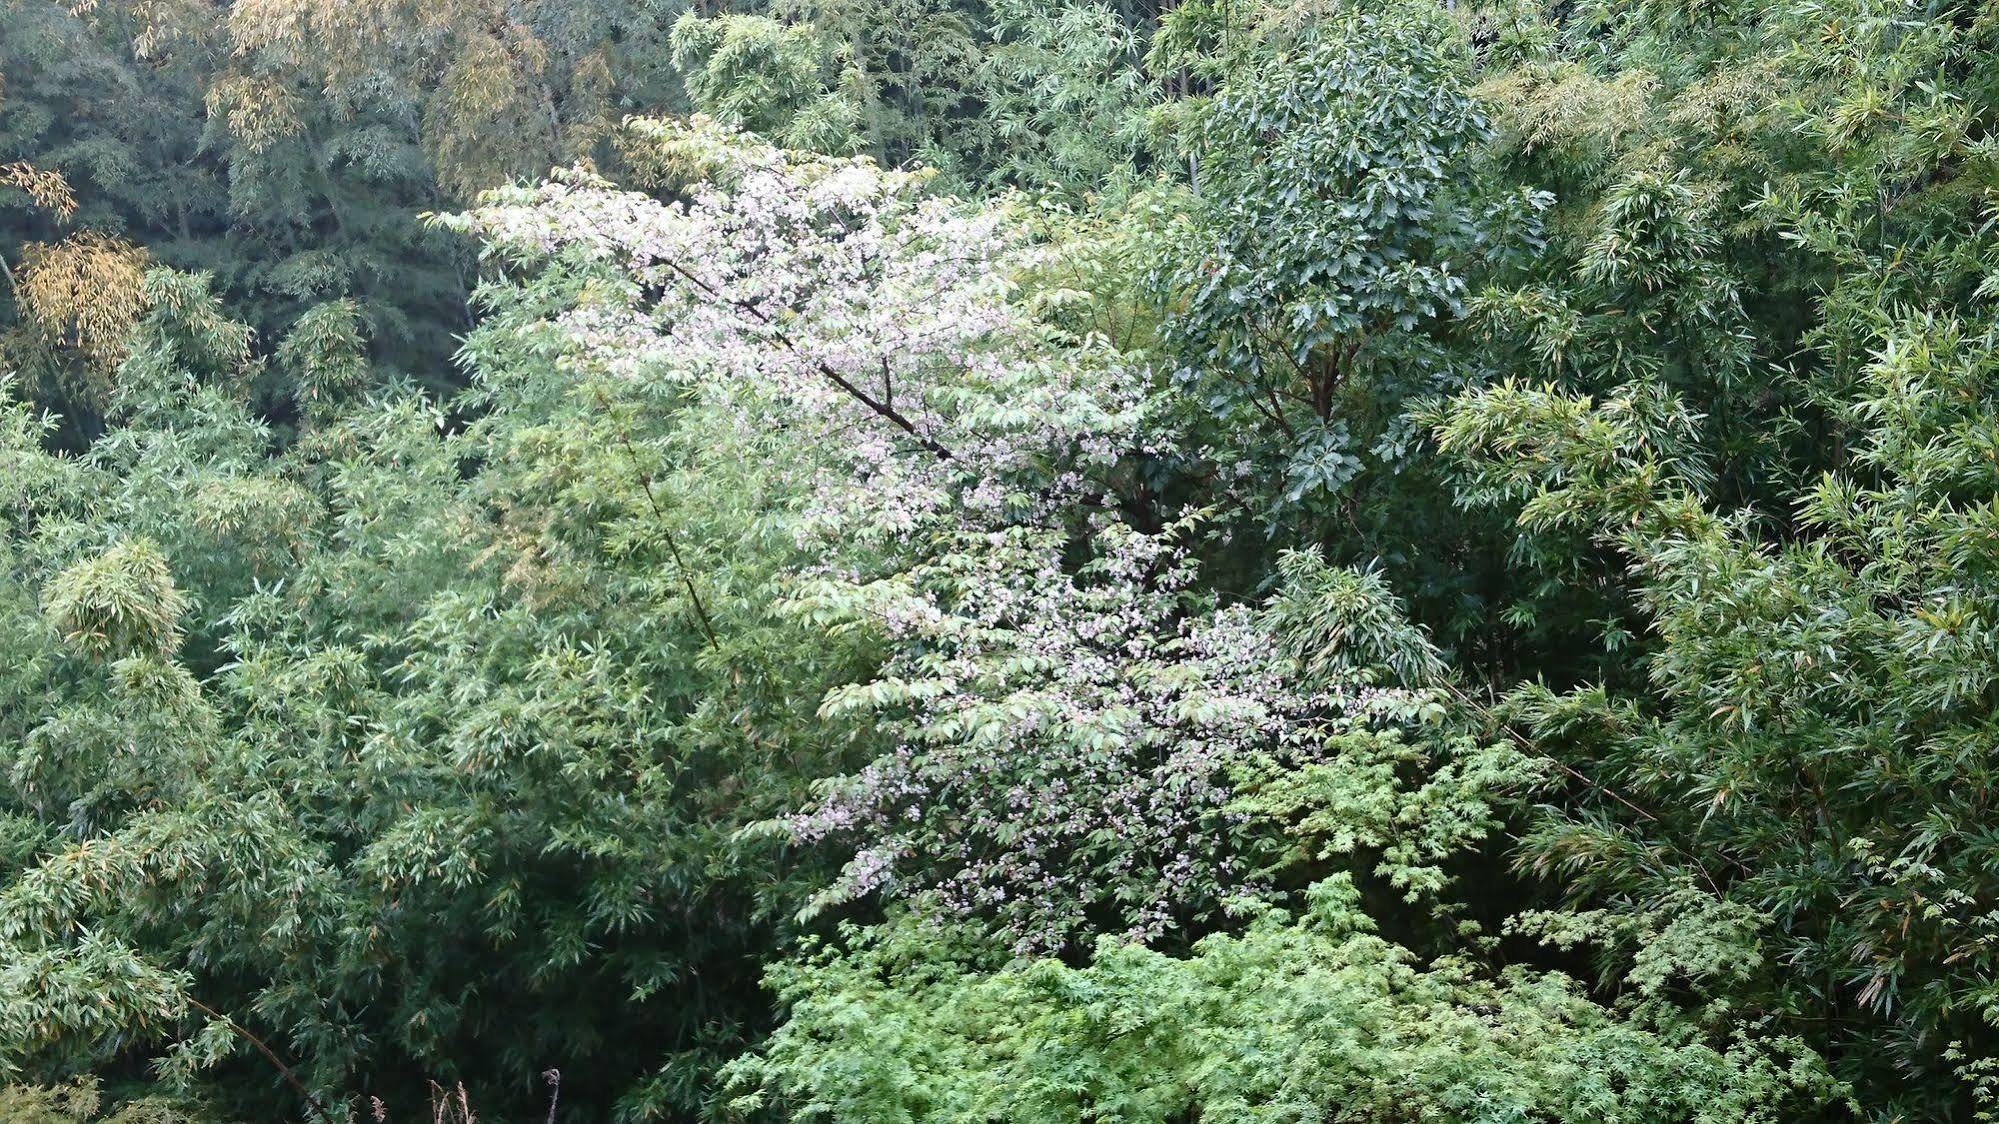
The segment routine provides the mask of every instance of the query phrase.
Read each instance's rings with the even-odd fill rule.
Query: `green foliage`
[[[1977,821],[1987,783],[1977,759],[1992,707],[1978,646],[1989,592],[1976,546],[1992,492],[1983,433],[1989,411],[1991,190],[1990,16],[1949,4],[1890,12],[1860,5],[1745,5],[1696,13],[1641,8],[1560,18],[1512,9],[1483,11],[1494,68],[1483,89],[1496,109],[1501,166],[1554,191],[1547,248],[1469,302],[1487,364],[1511,377],[1432,416],[1443,450],[1460,461],[1459,496],[1519,518],[1513,557],[1547,579],[1507,612],[1525,634],[1598,633],[1605,658],[1600,684],[1529,684],[1514,693],[1504,713],[1566,767],[1572,784],[1522,836],[1519,863],[1560,887],[1574,911],[1535,916],[1526,926],[1561,944],[1593,943],[1606,978],[1777,1018],[1828,1054],[1876,1119],[1970,1119],[1969,1085],[1991,1041]]]
[[[278,345],[274,358],[279,367],[293,373],[294,392],[308,414],[325,415],[366,386],[369,373],[365,335],[356,303],[343,299],[315,306],[300,317]]]
[[[170,656],[181,642],[181,617],[187,607],[185,598],[175,587],[165,559],[154,542],[139,540],[117,545],[105,553],[70,566],[50,579],[42,607],[51,624],[82,652],[97,658],[132,655]]]
[[[25,410],[11,408],[8,481],[64,483],[9,497],[5,586],[10,784],[3,808],[24,834],[6,852],[0,1040],[11,1062],[44,1071],[165,1043],[173,1066],[220,1063],[230,1101],[269,1105],[258,1058],[188,1010],[194,998],[275,1039],[326,1100],[372,1090],[406,1103],[422,1077],[465,1075],[503,1112],[507,1090],[558,1061],[577,1111],[656,1110],[699,1102],[699,1074],[759,1017],[751,946],[771,939],[792,903],[781,864],[732,838],[733,827],[803,802],[803,779],[843,752],[812,731],[817,695],[866,661],[850,644],[806,643],[774,608],[773,577],[798,550],[779,514],[790,501],[734,471],[763,460],[667,395],[612,381],[551,379],[537,361],[535,298],[500,305],[473,341],[486,417],[451,435],[421,398],[335,404],[281,457],[244,407],[248,386],[235,372],[242,335],[191,282],[167,275],[123,371],[119,420],[81,456],[43,454]],[[668,558],[674,541],[700,573],[705,628]]]
[[[1336,877],[1316,884],[1300,912],[1265,911],[1239,936],[1209,936],[1182,958],[1107,939],[1086,968],[1044,960],[988,974],[969,972],[945,958],[933,936],[907,928],[889,929],[844,952],[816,952],[773,975],[792,1017],[759,1054],[732,1067],[739,1111],[774,1106],[799,1119],[894,1121],[1213,1121],[1253,1122],[1319,1119],[1514,1121],[1774,1121],[1795,1119],[1838,1096],[1835,1086],[1795,1041],[1702,1044],[1679,1028],[1620,1018],[1582,997],[1567,977],[1512,968],[1493,976],[1458,958],[1425,963],[1376,933],[1351,884]]]
[[[994,43],[987,51],[973,86],[983,105],[978,120],[963,143],[987,183],[1072,194],[1095,190],[1115,195],[1131,189],[1157,154],[1147,127],[1149,112],[1163,99],[1163,90],[1144,65],[1141,32],[1110,5],[1080,1],[1053,6],[1019,0],[1003,0],[992,9]]]
[[[1385,672],[1392,683],[1416,687],[1433,686],[1444,678],[1447,667],[1427,636],[1407,620],[1404,608],[1378,572],[1334,569],[1316,554],[1289,550],[1278,557],[1276,571],[1283,584],[1265,611],[1272,629],[1313,676]]]
[[[189,1112],[170,1101],[148,1097],[128,1101],[107,1112],[96,1081],[80,1079],[70,1085],[38,1087],[12,1085],[0,1088],[0,1119],[13,1124],[201,1124],[207,1117]]]
[[[1953,1041],[1987,1036],[1994,1008],[1982,809],[1994,784],[1983,757],[1992,740],[1999,588],[1993,585],[1992,332],[1922,317],[1899,325],[1870,363],[1845,420],[1866,436],[1846,464],[1794,498],[1795,532],[1778,538],[1748,515],[1717,509],[1674,449],[1700,432],[1670,401],[1656,420],[1625,398],[1602,402],[1504,387],[1460,401],[1440,434],[1443,446],[1524,495],[1523,525],[1580,525],[1630,558],[1633,599],[1656,638],[1645,691],[1520,689],[1507,708],[1534,738],[1596,780],[1544,813],[1521,841],[1520,863],[1560,876],[1576,901],[1610,907],[1561,922],[1568,940],[1600,939],[1643,991],[1672,975],[1785,1018],[1836,1056],[1848,1076],[1882,1093],[1881,1110],[1940,1117],[1958,1097],[1940,1054]]]
[[[1198,163],[1197,198],[1177,254],[1167,259],[1162,283],[1176,296],[1170,334],[1189,359],[1193,393],[1215,412],[1219,430],[1267,471],[1272,457],[1285,468],[1287,503],[1342,492],[1372,459],[1396,459],[1389,449],[1369,453],[1410,394],[1433,387],[1442,374],[1433,357],[1412,349],[1413,331],[1455,311],[1466,286],[1464,270],[1492,250],[1502,209],[1466,171],[1468,153],[1485,132],[1482,112],[1469,95],[1461,46],[1442,12],[1407,4],[1376,13],[1350,9],[1296,26],[1276,26],[1231,58],[1224,86],[1201,111],[1188,146]]]
[[[856,146],[858,109],[837,90],[825,90],[824,78],[831,65],[831,52],[821,36],[809,26],[783,23],[765,16],[727,14],[706,19],[690,9],[675,23],[672,38],[674,63],[685,81],[690,99],[698,109],[729,125],[754,131],[785,147],[835,153],[849,152]]]

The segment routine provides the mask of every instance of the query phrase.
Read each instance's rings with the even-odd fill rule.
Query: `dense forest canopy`
[[[1992,1],[1069,0],[0,0],[0,1122],[688,1121],[859,1124],[1744,1124],[1800,1121],[1969,1124],[1999,1116],[1999,19]]]

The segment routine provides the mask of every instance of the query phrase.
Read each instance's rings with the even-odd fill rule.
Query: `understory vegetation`
[[[1965,1124],[1999,1118],[1999,13],[1990,0],[1478,0],[849,0],[0,0],[0,1124],[575,1120],[869,1124]]]

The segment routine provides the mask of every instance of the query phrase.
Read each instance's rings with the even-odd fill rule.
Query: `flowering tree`
[[[815,608],[842,606],[879,626],[895,653],[879,679],[832,692],[821,714],[865,713],[888,723],[900,740],[893,753],[830,785],[819,805],[787,822],[797,838],[848,840],[859,849],[821,903],[873,892],[914,902],[922,912],[958,921],[989,919],[1017,953],[1054,952],[1087,933],[1108,931],[1146,942],[1228,904],[1269,893],[1287,855],[1290,824],[1328,844],[1316,857],[1379,852],[1376,872],[1407,890],[1437,886],[1434,863],[1490,827],[1489,795],[1531,771],[1514,751],[1442,735],[1435,699],[1423,691],[1373,685],[1371,674],[1315,675],[1271,626],[1285,620],[1240,606],[1219,609],[1196,593],[1197,568],[1184,551],[1188,522],[1153,537],[1107,522],[1083,566],[1065,565],[1063,536],[1035,529],[964,534],[953,552],[860,593],[826,582],[804,599]],[[1325,590],[1303,589],[1298,599],[1324,598]]]
[[[666,177],[693,167],[703,176],[682,202],[666,203],[577,171],[538,186],[500,191],[452,223],[486,238],[489,252],[519,266],[562,261],[594,278],[562,320],[572,363],[633,378],[675,381],[752,429],[782,428],[798,451],[824,454],[840,475],[823,479],[821,462],[801,455],[792,464],[812,476],[817,501],[807,525],[903,536],[943,511],[999,523],[1046,514],[1082,486],[1078,469],[1108,464],[1133,440],[1147,379],[1100,337],[1065,346],[1010,298],[1013,278],[1034,252],[1000,204],[978,206],[925,192],[923,173],[882,170],[870,161],[789,154],[697,117],[694,122],[642,121],[630,126],[635,159]]]
[[[789,609],[827,628],[869,630],[889,653],[878,677],[832,691],[820,714],[869,718],[896,746],[861,772],[831,781],[821,802],[782,824],[792,839],[852,848],[844,874],[818,905],[879,893],[940,918],[987,920],[1019,952],[1051,951],[1102,927],[1147,940],[1263,886],[1283,846],[1248,828],[1252,809],[1298,811],[1297,802],[1254,803],[1247,781],[1327,758],[1339,732],[1410,721],[1425,710],[1421,695],[1371,689],[1368,666],[1311,672],[1248,607],[1220,609],[1195,593],[1191,518],[1162,534],[1143,535],[1120,519],[1106,472],[1123,454],[1170,440],[1143,430],[1152,380],[1099,334],[1065,335],[1036,318],[1014,290],[1042,253],[998,205],[975,206],[927,193],[921,173],[883,171],[868,161],[787,154],[702,121],[634,124],[638,160],[666,182],[699,171],[684,200],[667,204],[584,175],[497,194],[461,220],[513,265],[578,279],[549,317],[564,364],[636,383],[679,387],[743,437],[782,431],[792,489],[806,498],[796,533],[839,548],[799,575]],[[1344,850],[1389,846],[1396,831],[1393,796],[1346,819]],[[1476,805],[1501,769],[1451,780],[1455,800]],[[1433,860],[1462,842],[1456,836],[1401,852],[1402,867]],[[1385,795],[1404,791],[1396,775],[1360,769]],[[1406,755],[1406,747],[1369,743],[1364,753]],[[870,558],[850,549],[856,539],[885,548]]]

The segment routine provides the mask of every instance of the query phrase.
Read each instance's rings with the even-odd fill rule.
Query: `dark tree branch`
[[[922,433],[910,419],[891,405],[870,395],[824,362],[806,354],[784,333],[775,327],[773,320],[750,302],[726,297],[705,281],[678,263],[668,259],[663,259],[668,267],[715,299],[723,301],[770,330],[777,342],[808,363],[845,393],[904,431],[925,449],[944,460],[952,459],[952,452],[934,439]]]
[[[191,996],[183,995],[186,1003],[224,1025],[251,1044],[271,1063],[306,1102],[324,1124],[337,1124],[327,1109],[303,1084],[293,1071],[262,1039],[234,1020]]]

